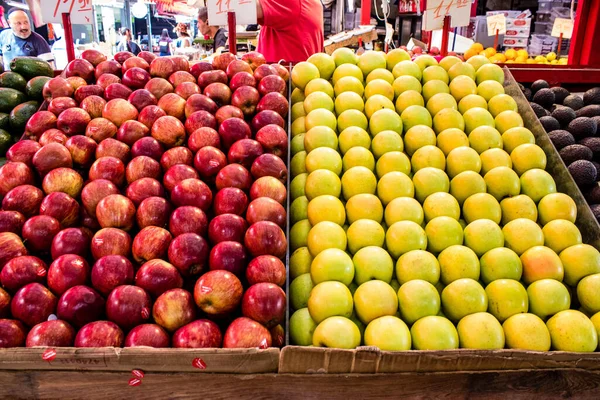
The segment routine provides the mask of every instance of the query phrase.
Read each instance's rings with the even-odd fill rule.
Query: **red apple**
[[[249,86],[240,86],[233,94],[231,100],[232,105],[240,108],[245,116],[248,117],[254,115],[260,100],[260,96],[259,91],[253,87]]]
[[[79,88],[83,86],[89,86],[86,81],[83,78],[79,77],[74,76],[66,78],[67,82],[69,82],[74,89],[75,91]]]
[[[16,233],[20,234],[26,219],[21,213],[14,211],[0,211],[0,233],[5,232]]]
[[[161,174],[161,167],[158,161],[146,156],[137,156],[127,165],[125,173],[126,173],[126,181],[130,184],[142,178],[151,178],[158,179]]]
[[[278,156],[271,154],[266,153],[260,156],[255,159],[253,163],[251,168],[251,172],[254,178],[257,179],[264,176],[271,176],[279,179],[282,183],[287,181],[287,168],[282,160]]]
[[[167,115],[162,109],[157,106],[152,106],[152,105],[144,108],[139,114],[138,121],[145,125],[149,130],[156,120],[161,117]]]
[[[67,322],[60,320],[50,320],[35,325],[28,334],[26,340],[26,347],[34,347],[38,346],[51,347],[72,347],[74,342],[75,335],[75,331]]]
[[[108,319],[114,322],[124,329],[128,330],[147,321],[150,317],[151,300],[149,295],[140,287],[129,285],[123,285],[114,289],[107,298],[106,305],[106,314]]]
[[[204,312],[210,315],[223,315],[234,311],[240,304],[242,299],[243,289],[242,283],[233,273],[223,270],[213,270],[202,275],[196,282],[194,292],[194,299],[198,307]]]
[[[26,329],[20,321],[7,319],[0,319],[0,348],[22,347],[24,345],[26,336]]]
[[[9,162],[0,167],[0,198],[2,198],[11,190],[16,187],[21,185],[32,184],[34,183],[33,173],[27,165],[21,162]],[[40,159],[37,164],[42,164]],[[43,163],[46,165],[49,163]]]
[[[186,56],[171,56],[170,58],[172,59],[175,64],[176,70],[177,71],[189,71],[190,67],[189,62]]]
[[[68,322],[77,328],[80,328],[89,323],[98,320],[104,312],[105,302],[101,295],[90,287],[82,285],[78,285],[70,288],[63,293],[58,301],[57,310],[57,317]]]
[[[86,98],[90,96],[104,96],[104,88],[98,85],[84,85],[76,89],[74,94],[76,102],[80,103]]]
[[[134,275],[134,269],[132,264],[126,257],[118,255],[107,255],[97,260],[93,266],[91,272],[91,282],[93,287],[103,295],[106,296],[114,289],[119,286],[133,283]]]
[[[152,137],[143,137],[135,142],[131,149],[132,157],[147,156],[157,161],[159,161],[164,151],[163,147],[157,140]]]
[[[163,180],[163,185],[170,193],[176,185],[184,180],[189,179],[198,179],[198,173],[191,166],[183,164],[176,164],[168,169],[165,173]]]
[[[265,64],[266,64],[266,60],[263,54],[260,53],[256,51],[251,51],[242,55],[242,60],[249,64],[253,70],[256,70],[258,66]]]
[[[221,83],[226,84],[228,80],[227,75],[224,71],[220,70],[214,70],[210,71],[207,71],[200,74],[198,78],[198,84],[203,90],[209,85],[213,83]]]
[[[40,215],[46,215],[55,218],[59,223],[62,228],[70,227],[78,223],[80,210],[78,202],[70,196],[61,192],[54,192],[44,198],[39,208]]]
[[[131,120],[132,121],[127,121],[121,125],[116,134],[116,138],[128,146],[131,146],[138,140],[149,135],[150,131],[148,127],[139,121]]]
[[[210,182],[212,182],[220,170],[228,163],[224,153],[218,149],[211,146],[205,146],[197,151],[194,161],[194,166],[203,180]]]
[[[224,241],[233,241],[242,243],[248,226],[244,218],[234,214],[221,214],[212,219],[209,225],[208,235],[211,242],[214,245]]]
[[[75,165],[82,167],[90,167],[95,159],[95,153],[98,145],[95,140],[89,137],[81,135],[74,135],[66,141],[65,146],[71,154],[72,160]]]
[[[229,271],[238,276],[242,276],[246,267],[247,261],[247,254],[245,249],[241,243],[233,241],[224,241],[215,245],[212,249],[209,256],[209,266],[210,270],[224,270]]]
[[[167,255],[169,245],[172,239],[171,234],[166,230],[162,228],[154,226],[148,226],[150,227],[143,228],[134,238],[132,249],[133,256],[136,262],[141,263],[154,259],[165,259]]]
[[[282,116],[276,112],[271,110],[264,110],[266,111],[261,111],[256,114],[252,120],[252,126],[253,132],[257,132],[263,127],[270,124],[275,124],[285,128],[285,122]]]
[[[136,209],[134,203],[127,197],[117,194],[109,195],[99,201],[96,210],[96,216],[101,227],[106,228],[112,227],[122,229],[126,231],[130,230],[133,226]]]
[[[287,91],[286,83],[283,78],[278,75],[270,75],[263,78],[260,82],[258,86],[258,90],[262,96],[264,96],[269,93],[274,92],[278,93],[285,96]]]
[[[74,343],[75,347],[122,347],[124,336],[123,331],[114,323],[107,321],[96,321],[88,324],[81,328],[77,334]]]
[[[106,55],[105,55],[101,52],[95,49],[87,49],[81,53],[81,58],[89,62],[95,67],[96,67],[102,62],[106,61],[107,59]]]
[[[52,258],[55,259],[65,254],[74,254],[85,258],[88,256],[90,247],[91,235],[85,228],[66,228],[58,233],[54,238],[51,249]]]
[[[33,140],[21,140],[16,143],[9,148],[6,154],[6,159],[11,162],[20,162],[25,164],[31,168],[33,165],[32,160],[35,153],[41,148],[40,144]]]
[[[60,77],[54,77],[46,82],[43,87],[43,99],[48,100],[54,99],[60,97],[71,97],[74,93],[74,88],[64,78]]]
[[[123,74],[122,80],[123,84],[132,89],[140,89],[144,88],[147,83],[151,78],[150,74],[146,70],[139,67],[133,67],[126,70]]]
[[[235,187],[244,190],[249,190],[252,184],[252,178],[249,171],[240,164],[229,164],[220,170],[216,177],[215,183],[218,190],[228,187]]]
[[[69,62],[65,68],[64,71],[66,77],[78,76],[84,79],[88,82],[92,81],[94,77],[94,66],[88,61],[84,59],[76,59]]]
[[[250,128],[246,122],[242,119],[238,118],[231,118],[224,121],[219,127],[219,134],[224,148],[229,149],[236,141],[247,138],[251,138],[251,132]]]
[[[192,94],[186,101],[185,112],[185,116],[188,118],[197,111],[206,111],[214,115],[217,112],[218,108],[217,104],[207,96],[200,94]]]
[[[104,94],[104,98],[108,101],[112,100],[117,99],[127,100],[133,91],[128,87],[121,83],[112,83],[105,88]]]
[[[287,243],[283,230],[275,223],[268,221],[260,221],[251,225],[246,232],[244,239],[244,244],[251,254],[255,257],[262,255],[273,255],[280,258],[284,257],[286,253]]]
[[[218,109],[215,115],[215,117],[219,125],[224,121],[230,118],[244,118],[244,114],[241,109],[233,105],[227,105]]]
[[[61,130],[57,129],[49,129],[43,133],[39,139],[39,143],[42,147],[50,143],[57,143],[65,145],[68,139],[68,138]]]
[[[123,163],[127,163],[130,158],[130,147],[126,144],[118,140],[111,138],[107,138],[97,145],[96,152],[96,158],[99,159],[103,157],[114,157],[120,159]]]
[[[271,66],[275,68],[277,71],[279,75],[284,81],[285,82],[289,82],[290,72],[287,67],[277,63],[271,64]]]
[[[243,316],[235,320],[230,324],[225,333],[223,343],[223,348],[256,348],[265,349],[272,346],[272,339],[269,330],[259,323]]]
[[[183,276],[187,277],[200,274],[205,268],[208,262],[209,250],[208,244],[204,238],[194,233],[185,233],[176,237],[170,244],[168,252],[168,257],[171,264],[176,267]]]
[[[213,100],[218,106],[222,106],[230,103],[232,94],[231,89],[225,84],[220,82],[216,82],[210,84],[204,88],[204,94]]]
[[[112,255],[120,255],[127,258],[130,255],[132,242],[130,235],[126,232],[120,229],[114,228],[103,228],[96,232],[91,241],[91,250],[93,258],[97,260],[105,256]]]
[[[0,272],[0,281],[5,290],[13,293],[22,287],[30,283],[38,282],[39,283],[44,283],[47,272],[47,267],[45,263],[37,257],[31,256],[21,256],[12,259],[8,262],[5,265]]]
[[[143,264],[137,272],[135,276],[135,285],[140,287],[147,291],[152,297],[157,298],[165,292],[172,289],[183,287],[183,280],[178,270],[171,264],[163,260],[157,259],[153,259]]]
[[[109,85],[116,83],[121,83],[121,78],[118,76],[114,74],[110,73],[106,73],[98,77],[96,84],[101,87],[102,87],[104,91],[106,90]],[[98,96],[103,97],[105,93],[105,92],[103,94]]]
[[[124,99],[117,98],[108,101],[105,106],[102,113],[102,117],[107,119],[114,123],[119,128],[125,121],[137,119],[138,115],[138,110],[134,106]],[[126,98],[128,98],[130,94],[128,94]]]
[[[105,118],[99,117],[99,118],[92,119],[86,128],[85,135],[99,143],[105,139],[114,137],[117,133],[118,129],[112,122]]]
[[[192,322],[178,329],[173,336],[173,348],[220,348],[222,344],[222,335],[218,326],[215,322],[205,319],[201,319]]]
[[[101,200],[109,195],[115,194],[119,194],[119,190],[111,181],[104,179],[99,179],[89,182],[83,189],[81,195],[82,204],[86,212],[92,217],[96,218],[96,209],[97,205]]]
[[[208,127],[214,129],[217,127],[217,122],[216,118],[212,114],[207,111],[200,110],[193,113],[186,119],[185,124],[185,129],[188,134],[190,134],[203,127]]]
[[[75,170],[68,168],[58,168],[49,172],[44,178],[42,182],[42,187],[47,195],[54,192],[63,192],[74,198],[79,197],[83,186],[83,178]]]
[[[15,233],[9,232],[2,232],[0,235],[0,270],[7,262],[16,257],[27,255],[27,250],[24,245],[20,238]],[[18,217],[15,214],[14,217]]]
[[[281,158],[287,157],[288,143],[288,136],[286,131],[278,125],[272,124],[260,129],[256,134],[255,138],[262,146],[266,152],[271,153]]]
[[[130,331],[125,340],[124,347],[131,347],[144,346],[156,348],[163,348],[170,347],[170,337],[162,327],[154,324],[143,324],[135,327]]]
[[[149,64],[155,59],[158,57],[157,55],[149,51],[143,51],[139,53],[138,56],[139,57],[143,59]]]
[[[173,93],[174,89],[172,85],[165,79],[156,77],[151,79],[145,86],[144,88],[154,95],[157,101],[165,95],[169,93]]]
[[[199,208],[190,206],[178,207],[171,215],[169,222],[169,230],[173,235],[175,237],[185,233],[195,233],[203,237],[207,237],[208,227],[208,220],[206,214]]]
[[[221,71],[226,71],[228,65],[236,59],[235,55],[231,54],[233,53],[223,53],[214,57],[213,62],[212,61],[213,68],[223,70]]]
[[[286,269],[284,263],[279,258],[268,255],[263,255],[253,259],[248,265],[246,271],[246,279],[251,286],[260,283],[271,283],[281,287],[285,284],[286,278]]]
[[[242,215],[245,213],[248,203],[248,199],[245,193],[240,188],[227,187],[218,191],[214,198],[213,210],[215,215],[226,214],[231,214]]]
[[[178,85],[175,89],[175,93],[185,100],[189,99],[189,97],[195,94],[201,94],[201,90],[199,86],[195,82],[183,82]]]
[[[260,221],[270,221],[275,223],[283,229],[285,229],[287,216],[284,207],[276,201],[267,197],[261,197],[252,201],[249,205],[246,214],[246,218],[249,224],[253,224]]]
[[[271,198],[283,205],[285,204],[287,197],[287,192],[285,186],[282,182],[275,178],[270,176],[265,176],[256,180],[252,185],[249,192],[251,201],[261,197],[266,197]]]
[[[182,121],[185,119],[185,110],[186,100],[185,100],[175,93],[168,93],[161,97],[158,101],[158,106],[165,111],[166,115],[172,116]]]
[[[252,74],[248,72],[237,72],[231,79],[229,85],[232,91],[236,91],[240,87],[244,86],[248,86],[255,87],[256,85],[256,80]]]
[[[189,323],[194,320],[196,313],[195,306],[192,295],[188,291],[181,289],[172,289],[165,292],[156,299],[153,308],[153,316],[156,323],[166,329],[167,331],[172,332]]]
[[[179,207],[182,206],[194,206],[199,208],[206,212],[210,208],[212,201],[212,193],[209,187],[203,181],[193,178],[189,178],[181,181],[174,186],[171,192],[171,200],[175,206]]]
[[[84,208],[80,208],[80,215],[79,215],[81,227],[85,228],[93,232],[98,230],[101,229],[100,225],[95,217],[90,216]]]
[[[39,111],[33,114],[26,124],[25,130],[31,138],[32,137],[38,138],[47,130],[52,129],[57,127],[57,118],[52,112],[48,111]]]
[[[76,286],[85,284],[90,276],[90,268],[86,260],[78,255],[68,254],[59,257],[53,261],[48,270],[47,276],[48,288],[55,294],[60,296],[70,288]]]
[[[35,252],[47,252],[51,247],[53,238],[61,231],[60,223],[55,218],[43,215],[33,217],[26,221],[23,227],[22,236],[24,241],[29,249]]]
[[[0,288],[0,319],[8,317],[10,309],[11,298],[10,296],[4,289]]]
[[[108,60],[102,62],[96,66],[95,75],[97,79],[103,75],[108,73],[120,76],[122,67],[118,61],[114,60]]]
[[[142,111],[146,106],[153,105],[157,105],[158,100],[151,92],[145,89],[140,88],[136,90],[129,96],[128,101],[136,107],[138,111]],[[131,69],[128,73],[132,71]]]
[[[148,226],[166,227],[168,223],[171,212],[171,206],[166,199],[159,197],[150,197],[143,200],[138,207],[136,214],[136,220],[139,228],[142,229]]]
[[[233,143],[229,149],[228,156],[228,161],[231,163],[236,163],[241,165],[248,169],[250,168],[254,160],[263,153],[263,149],[260,143],[252,139],[242,139]]]
[[[160,164],[165,171],[171,167],[178,164],[193,165],[193,160],[194,156],[191,150],[186,147],[180,146],[179,147],[175,147],[168,150],[161,156]]]
[[[182,122],[174,116],[167,115],[159,118],[156,120],[151,129],[151,136],[154,138],[167,148],[170,148],[180,146],[185,143],[186,135],[186,131]]]
[[[275,68],[268,64],[263,64],[258,66],[258,67],[254,69],[254,77],[258,83],[265,77],[271,75],[273,75],[278,76],[278,72]]]
[[[204,72],[213,70],[212,64],[208,62],[204,61],[193,63],[190,68],[190,73],[197,79],[203,71]]]
[[[40,204],[42,203],[44,196],[43,192],[37,187],[30,185],[21,185],[12,189],[7,193],[2,202],[2,209],[8,211],[19,211],[27,217],[30,217],[38,213]]]
[[[47,320],[50,315],[56,310],[57,304],[57,299],[48,289],[39,283],[30,283],[18,290],[12,299],[11,304],[11,310],[12,316],[30,327]]]
[[[244,72],[253,73],[253,69],[251,68],[249,64],[241,60],[234,60],[227,66],[226,71],[227,75],[229,79],[232,79],[235,74],[240,72]]]
[[[282,348],[285,344],[285,331],[282,325],[280,324],[270,329],[270,333],[272,338],[272,346],[275,347]]]
[[[162,197],[165,195],[164,190],[160,182],[153,178],[146,177],[137,180],[131,183],[128,187],[126,191],[126,196],[131,200],[136,207],[145,199],[149,197]]]
[[[151,76],[156,77],[167,79],[170,75],[176,71],[176,67],[175,63],[171,58],[165,57],[159,57],[155,59],[150,63],[150,72]]]
[[[275,284],[271,283],[258,283],[249,287],[244,294],[242,302],[242,311],[243,315],[256,321],[262,324],[268,328],[272,328],[277,325],[283,322],[285,318],[286,308],[286,296],[282,288]]]
[[[122,70],[125,77],[125,72],[131,69],[135,68],[139,68],[145,71],[149,71],[149,66],[148,62],[144,59],[140,57],[134,56],[135,57],[130,57],[123,61],[122,64]]]
[[[220,138],[217,131],[212,128],[208,127],[203,127],[198,129],[191,134],[188,139],[187,145],[190,150],[195,154],[202,148],[207,146],[211,146],[218,149],[220,148]]]
[[[258,104],[256,109],[259,111],[271,110],[276,112],[284,118],[287,116],[288,110],[289,105],[286,97],[276,92],[270,92],[263,96]]]
[[[110,181],[117,186],[123,186],[125,179],[125,167],[122,161],[115,157],[101,157],[94,162],[89,171],[89,179],[92,181],[98,179],[105,179]]]
[[[168,80],[172,86],[176,88],[178,86],[182,83],[185,82],[189,82],[196,83],[196,78],[190,73],[186,71],[177,71],[175,72],[169,76]]]
[[[38,150],[32,160],[34,165],[40,176],[44,176],[53,169],[64,167],[69,168],[73,166],[72,157],[68,149],[64,145],[57,143],[49,143]]]

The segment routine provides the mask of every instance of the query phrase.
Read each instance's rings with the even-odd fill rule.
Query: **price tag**
[[[40,2],[44,23],[62,23],[62,13],[70,13],[70,19],[72,24],[93,24],[93,17],[92,0],[45,0]]]
[[[427,3],[427,8],[424,13],[423,20],[423,31],[430,31],[437,30],[443,28],[443,21],[445,16],[451,16],[451,27],[469,26],[470,18],[471,0],[429,0]]]
[[[569,39],[572,37],[573,25],[573,20],[569,19],[561,18],[556,18],[553,26],[551,36],[558,37],[562,35],[564,39]]]
[[[487,22],[488,36],[495,36],[497,30],[500,35],[506,33],[506,19],[504,14],[495,14],[497,15],[488,16],[486,19]]]
[[[236,12],[236,23],[241,25],[252,24],[256,24],[257,22],[256,0],[206,0],[206,6],[208,10],[208,21],[210,25],[220,26],[227,25],[227,16],[228,12]]]

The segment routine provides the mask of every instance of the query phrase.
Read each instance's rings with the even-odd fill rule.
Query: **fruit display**
[[[484,48],[482,44],[477,42],[472,44],[470,48],[464,53],[464,59],[467,60],[472,57],[477,56],[482,56],[494,63],[519,64],[535,64],[558,65],[567,65],[568,61],[568,57],[558,57],[555,52],[550,52],[544,55],[539,55],[531,56],[525,48],[509,48],[502,52],[498,51],[492,47]]]
[[[240,60],[228,53],[190,66],[187,60],[179,57],[157,57],[144,51],[137,57],[127,52],[117,53],[112,61],[96,50],[88,50],[68,65],[61,76],[48,79],[41,89],[48,109],[34,113],[24,126],[28,139],[17,142],[7,151],[7,163],[0,168],[0,347],[30,346],[121,347],[141,346],[202,348],[279,347],[284,344],[286,266],[282,260],[286,255],[287,147],[288,142],[284,119],[288,114],[287,69],[267,64],[261,53],[251,52]]]
[[[359,56],[344,48],[335,50],[331,56],[317,53],[294,67],[290,76],[295,87],[291,95],[290,230],[290,344],[351,349],[361,345],[376,346],[383,350],[502,349],[596,351],[600,326],[600,251],[583,241],[576,223],[577,209],[573,199],[558,191],[554,179],[546,170],[547,157],[525,125],[514,99],[504,92],[504,71],[484,57],[474,55],[465,62],[451,55],[439,61],[426,54],[413,60],[401,48],[387,53],[368,51]]]
[[[44,84],[54,76],[54,72],[51,66],[44,60],[34,57],[17,57],[11,61],[11,70],[0,73],[0,157],[4,157],[9,147],[23,135],[27,121],[39,108],[43,100],[42,92]]]
[[[591,88],[581,95],[571,93],[566,89],[560,86],[552,87],[544,80],[539,80],[532,83],[529,88],[522,87],[523,92],[547,133],[573,178],[584,195],[595,217],[600,221],[600,147],[600,140],[597,136],[600,124],[600,87]]]

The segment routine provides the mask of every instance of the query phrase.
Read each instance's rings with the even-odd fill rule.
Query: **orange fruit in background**
[[[489,58],[495,55],[496,54],[496,50],[493,48],[489,47],[484,50],[484,54]]]
[[[504,54],[507,60],[515,60],[517,57],[517,51],[514,49],[507,49]]]
[[[471,48],[467,50],[464,54],[465,61],[472,57],[479,54],[478,53],[477,50],[472,47]]]
[[[478,53],[484,50],[483,44],[476,42],[472,44],[470,49],[472,49]]]

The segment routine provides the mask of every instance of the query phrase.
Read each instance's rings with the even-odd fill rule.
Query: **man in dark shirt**
[[[201,34],[205,36],[209,36],[213,41],[213,52],[218,53],[222,51],[227,44],[227,37],[225,33],[225,29],[221,28],[217,26],[211,26],[208,21],[208,13],[206,7],[200,7],[197,20],[198,25],[198,29]]]
[[[51,59],[51,48],[42,36],[31,30],[30,22],[26,13],[20,10],[17,10],[10,13],[8,19],[10,28],[0,32],[0,54],[5,70],[9,69],[10,62],[16,57],[21,56],[37,56],[48,55]]]

